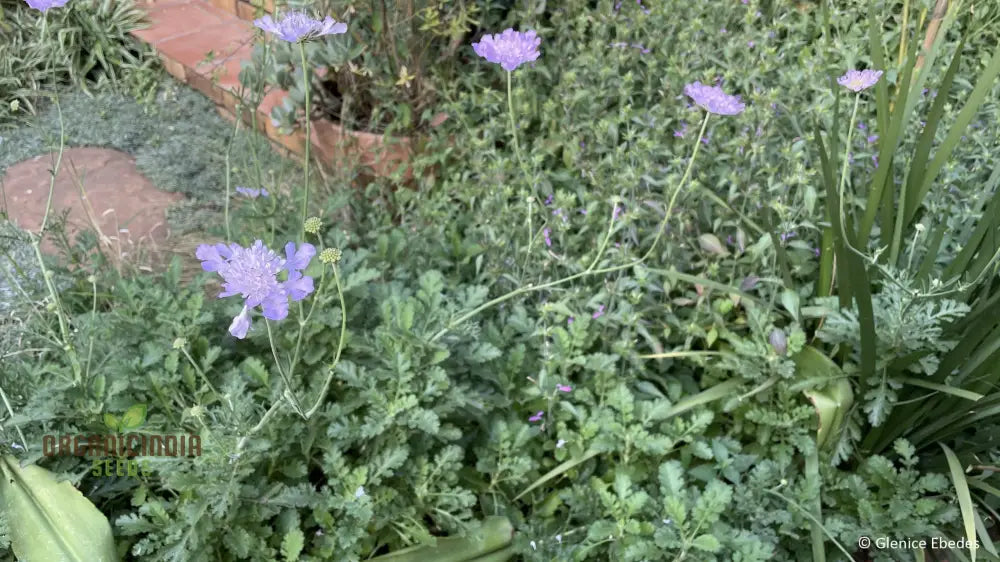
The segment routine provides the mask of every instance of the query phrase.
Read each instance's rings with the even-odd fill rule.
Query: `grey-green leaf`
[[[66,481],[58,482],[54,474],[36,465],[21,468],[17,459],[6,455],[0,462],[0,469],[3,473],[0,488],[3,510],[7,513],[10,536],[13,551],[18,560],[54,562],[117,562],[119,558],[113,538],[111,527],[106,517],[78,490]]]

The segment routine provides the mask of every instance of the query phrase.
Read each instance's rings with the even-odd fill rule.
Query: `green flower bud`
[[[320,218],[316,217],[311,217],[306,220],[304,224],[304,228],[305,232],[312,234],[318,234],[322,225]]]
[[[331,264],[335,264],[339,262],[342,256],[341,250],[336,248],[327,248],[321,252],[319,258],[322,263],[327,265]]]

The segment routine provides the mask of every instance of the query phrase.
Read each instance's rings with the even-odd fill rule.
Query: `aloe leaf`
[[[940,444],[946,456],[961,512],[965,531],[969,546],[971,560],[975,562],[978,544],[976,536],[974,509],[966,478],[960,462],[954,452],[944,444]]]
[[[58,481],[53,473],[36,465],[21,468],[17,459],[6,455],[0,462],[3,479],[0,483],[0,494],[8,521],[11,543],[15,555],[19,560],[53,562],[117,562],[119,558],[113,538],[111,527],[107,519],[83,494],[67,481]]]
[[[917,195],[917,200],[921,200],[925,197],[936,178],[959,143],[968,126],[992,89],[994,81],[1000,73],[1000,47],[998,47],[992,58],[988,63],[986,69],[980,76],[973,90],[932,160],[927,169]],[[904,218],[908,224],[916,213],[917,208],[913,208]]]
[[[507,517],[491,516],[484,520],[481,527],[466,537],[453,537],[437,539],[435,545],[420,545],[403,549],[399,551],[371,559],[372,561],[391,562],[464,562],[477,559],[482,556],[495,553],[508,547],[513,539],[514,529]],[[506,560],[506,558],[499,558],[496,560]]]
[[[836,439],[843,427],[846,415],[853,404],[853,392],[849,382],[838,366],[828,357],[812,346],[806,346],[797,354],[792,359],[796,366],[797,376],[813,380],[826,380],[828,384],[821,388],[804,391],[805,396],[811,401],[817,413],[818,424],[816,444],[821,449],[835,443]]]

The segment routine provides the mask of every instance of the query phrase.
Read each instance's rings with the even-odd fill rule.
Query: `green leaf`
[[[147,406],[144,404],[137,404],[130,407],[122,416],[120,425],[122,429],[134,429],[139,427],[145,422],[147,413]]]
[[[721,543],[713,536],[706,533],[695,538],[691,545],[698,549],[707,552],[718,552],[721,548]]]
[[[300,529],[296,528],[287,532],[284,537],[281,544],[281,549],[282,555],[287,562],[294,562],[298,560],[304,546],[304,535]]]
[[[843,427],[849,410],[853,404],[853,392],[849,382],[840,369],[832,360],[812,346],[806,346],[792,358],[799,378],[813,381],[824,380],[828,383],[822,388],[804,391],[805,396],[811,401],[816,411],[819,422],[816,439],[817,447],[821,448],[836,443],[836,439]]]
[[[952,450],[943,444],[939,443],[946,456],[959,505],[969,546],[971,559],[975,562],[977,549],[974,508],[968,486],[962,466],[958,458]]]
[[[53,562],[117,562],[119,558],[113,538],[111,527],[107,519],[83,494],[67,481],[58,482],[54,474],[36,465],[21,468],[16,458],[6,455],[0,462],[0,469],[3,473],[0,488],[4,511],[7,515],[10,538],[14,554],[19,560]]]
[[[104,413],[103,420],[106,426],[112,430],[117,431],[121,428],[119,420],[117,417],[110,413]]]

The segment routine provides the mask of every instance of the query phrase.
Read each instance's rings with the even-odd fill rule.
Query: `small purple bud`
[[[587,215],[587,210],[585,209],[581,209],[580,208],[579,213],[583,215]]]
[[[567,320],[567,325],[572,325],[575,319],[574,317],[569,317]]]
[[[550,194],[545,201],[544,205],[548,206],[552,204],[554,195],[552,194]]]
[[[748,48],[753,48],[755,45],[756,44],[752,41],[748,41],[747,46],[748,44]]]
[[[874,135],[868,136],[867,139],[868,144],[871,144],[877,141],[879,137],[880,136],[876,134]]]
[[[539,411],[534,415],[528,418],[530,422],[536,422],[541,421],[544,415],[544,411]]]
[[[784,356],[787,350],[787,339],[785,333],[779,329],[774,329],[769,336],[769,343],[778,355]]]
[[[743,291],[749,291],[755,289],[760,279],[759,277],[753,275],[749,275],[743,279],[740,285],[740,289]]]
[[[605,308],[605,305],[599,305],[598,309],[597,311],[593,313],[592,318],[596,319],[602,316],[604,312]]]
[[[561,392],[568,393],[572,391],[572,387],[571,387],[567,385],[557,385],[557,390]]]
[[[545,228],[544,230],[543,228],[543,234],[546,245],[550,247],[552,244],[550,237],[550,230],[549,228]]]

